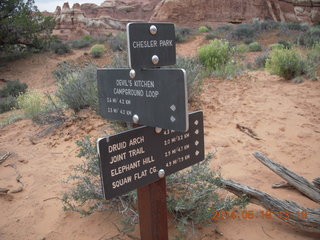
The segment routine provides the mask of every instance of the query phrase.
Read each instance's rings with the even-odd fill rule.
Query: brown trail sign
[[[106,199],[114,198],[137,188],[141,240],[168,240],[167,212],[166,201],[166,187],[165,176],[176,172],[204,160],[204,146],[203,113],[199,111],[187,115],[187,102],[186,75],[184,69],[149,69],[176,64],[175,34],[174,25],[170,23],[129,23],[127,27],[128,41],[129,65],[131,69],[98,69],[98,84],[100,113],[105,118],[147,125],[114,135],[99,139],[97,143],[99,155],[103,190]]]
[[[99,139],[97,145],[100,158],[100,167],[101,167],[105,198],[110,199],[124,194],[139,187],[149,184],[158,180],[165,175],[169,175],[204,160],[203,112],[199,111],[189,114],[190,127],[188,132],[183,133],[170,130],[162,130],[144,126],[104,138]]]

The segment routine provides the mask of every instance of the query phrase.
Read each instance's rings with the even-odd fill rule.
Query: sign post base
[[[165,177],[155,182],[142,187],[138,188],[138,204],[139,212],[140,230],[141,240],[168,240],[168,231],[167,216],[166,193],[166,184]]]

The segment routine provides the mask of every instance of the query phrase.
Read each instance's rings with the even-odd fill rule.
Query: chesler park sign
[[[175,33],[174,24],[170,23],[129,23],[127,26],[127,33],[128,51],[129,67],[132,69],[150,68],[157,67],[173,65],[176,63],[176,56]]]

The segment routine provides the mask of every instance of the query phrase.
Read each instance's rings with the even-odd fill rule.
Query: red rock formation
[[[71,10],[68,3],[64,3],[62,9],[58,6],[55,12],[56,27],[53,33],[62,39],[65,40],[75,39],[82,35],[87,34],[95,36],[102,36],[114,29],[120,29],[124,30],[127,23],[131,21],[148,21],[153,13],[154,9],[160,0],[143,0],[138,1],[132,0],[107,0],[99,6],[95,4],[83,4],[81,5],[77,3],[73,5]]]
[[[191,26],[198,26],[204,24],[211,25],[215,25],[220,22],[229,22],[233,23],[242,22],[248,22],[255,18],[259,18],[263,19],[268,18],[272,18],[278,21],[284,21],[305,22],[314,23],[319,22],[320,6],[320,0],[236,0],[166,0],[162,0],[157,6],[153,15],[151,18],[152,21],[168,21]]]
[[[296,21],[313,23],[320,22],[320,0],[106,0],[99,6],[95,4],[74,4],[71,10],[68,3],[64,3],[62,9],[58,6],[54,14],[57,25],[53,33],[66,40],[73,39],[85,34],[90,34],[94,36],[99,36],[104,35],[113,29],[125,29],[126,23],[132,21],[165,21],[173,22],[179,25],[191,26],[208,25],[214,26],[218,23],[233,23],[250,22],[254,18],[261,18],[259,19],[271,18],[277,21]]]

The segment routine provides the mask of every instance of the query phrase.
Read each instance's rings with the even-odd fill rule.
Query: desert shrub
[[[319,42],[312,46],[312,47],[309,51],[307,56],[308,60],[314,62],[316,64],[320,64],[320,42]]]
[[[244,43],[248,45],[252,43],[253,42],[255,41],[251,38],[247,38],[243,40]]]
[[[281,32],[285,32],[289,30],[293,31],[297,31],[304,32],[308,30],[309,28],[310,27],[306,24],[298,22],[281,22],[280,24],[280,28]]]
[[[304,81],[303,77],[299,76],[296,77],[291,80],[291,82],[298,84],[298,83],[302,83]]]
[[[240,53],[248,52],[249,50],[249,46],[245,44],[239,44],[241,45],[237,45],[235,48],[236,51]]]
[[[62,61],[57,64],[58,68],[52,72],[54,76],[58,81],[62,81],[64,79],[69,75],[75,72],[80,71],[80,67],[76,67],[76,66],[71,64],[70,62],[66,61]]]
[[[226,79],[229,80],[233,80],[234,78],[234,76],[239,75],[242,73],[244,68],[243,65],[238,63],[234,61],[229,61],[224,65],[219,68],[214,70],[211,74],[213,76]]]
[[[16,105],[16,98],[10,95],[9,96],[0,98],[0,113],[2,113],[12,110]]]
[[[221,199],[218,194],[218,189],[217,185],[221,185],[220,177],[217,173],[212,171],[208,166],[214,154],[209,154],[204,161],[191,167],[190,169],[173,174],[167,177],[167,202],[168,210],[172,213],[180,231],[185,234],[188,228],[192,228],[196,224],[210,224],[212,211],[217,210],[229,210],[235,206],[245,207],[248,199],[228,198],[228,197]],[[137,195],[135,190],[119,197],[114,198],[110,200],[104,200],[101,184],[100,175],[100,169],[97,151],[95,141],[91,141],[89,137],[86,137],[82,140],[76,142],[80,150],[78,156],[86,159],[82,163],[74,168],[74,172],[66,181],[72,184],[72,188],[65,192],[62,198],[64,209],[78,212],[85,215],[91,214],[95,211],[110,210],[117,211],[124,216],[124,223],[127,230],[134,226],[138,221],[138,214],[136,208]]]
[[[191,100],[199,93],[204,76],[205,75],[203,67],[198,60],[199,59],[193,58],[177,57],[177,61],[175,66],[173,67],[177,68],[181,68],[186,70],[187,79],[188,99]]]
[[[29,52],[27,46],[23,44],[13,44],[15,45],[10,45],[0,46],[0,62],[11,61],[23,58],[27,56]]]
[[[314,27],[312,27],[307,31],[301,34],[300,35],[297,39],[296,42],[301,45],[304,46],[311,47],[316,44],[320,42],[320,27],[318,26]]]
[[[261,47],[260,43],[256,42],[253,42],[249,44],[249,50],[252,52],[261,51],[262,49],[262,45]]]
[[[19,80],[15,80],[13,81],[8,81],[3,89],[0,90],[0,97],[6,97],[10,96],[17,97],[20,93],[24,93],[28,87],[29,86],[25,83],[21,83]]]
[[[97,101],[98,103],[96,76],[96,67],[90,64],[80,68],[66,63],[61,66],[63,70],[64,69],[69,68],[65,74],[63,71],[57,71],[55,75],[58,81],[58,88],[56,92],[56,96],[65,104],[76,112],[87,107],[90,107],[97,110]]]
[[[221,40],[217,40],[217,39],[212,41],[207,45],[205,45],[199,48],[199,59],[202,64],[208,69],[210,70],[214,70],[218,69],[226,64],[231,58],[233,54],[233,50],[229,47],[229,43],[227,41]]]
[[[298,53],[293,49],[276,49],[271,52],[270,56],[267,60],[266,63],[266,67],[271,73],[276,74],[286,79],[291,79],[293,78],[301,75],[303,71],[303,63]]]
[[[0,129],[8,125],[20,120],[24,118],[24,115],[21,113],[13,112],[13,113],[9,115],[9,116],[4,119],[3,118],[0,122]]]
[[[260,20],[261,21],[257,22],[259,30],[260,31],[268,31],[273,30],[279,28],[280,23],[273,20],[264,20],[266,21]]]
[[[115,36],[110,36],[107,40],[107,42],[112,50],[113,51],[125,51],[127,48],[127,40],[126,33],[119,33]]]
[[[215,29],[216,32],[227,32],[232,30],[233,29],[232,25],[229,25],[228,24],[220,26]]]
[[[305,61],[304,66],[304,73],[306,76],[312,80],[318,80],[318,76],[317,73],[320,68],[320,42],[316,44],[308,51],[307,58]]]
[[[70,41],[71,43],[71,47],[77,49],[85,48],[90,46],[91,42],[92,41],[82,40],[84,39],[81,39],[77,40]]]
[[[128,67],[127,54],[126,52],[120,52],[119,54],[117,53],[114,54],[112,60],[112,62],[111,63],[106,65],[105,67],[108,68],[124,68]]]
[[[36,119],[42,114],[49,111],[49,108],[48,101],[44,94],[43,94],[38,91],[34,90],[30,90],[25,93],[18,96],[17,99],[17,106],[18,108],[23,110],[26,117],[30,117],[35,120]]]
[[[203,33],[208,32],[212,29],[210,27],[206,26],[201,26],[198,28],[198,32]]]
[[[62,54],[69,53],[70,51],[70,46],[66,43],[61,42],[63,41],[55,41],[51,43],[51,49],[54,53],[58,54]]]
[[[277,43],[275,43],[270,45],[267,47],[271,50],[281,49],[285,49],[285,46],[283,44]]]
[[[192,33],[192,29],[190,28],[181,28],[177,27],[176,29],[175,27],[175,38],[177,43],[187,42],[186,41],[190,38],[189,37]]]
[[[258,68],[264,68],[266,63],[267,58],[268,60],[269,54],[268,52],[264,53],[263,54],[256,57],[255,60],[255,67]]]
[[[278,44],[283,45],[284,48],[290,49],[292,46],[293,45],[289,42],[284,40],[280,40],[279,39]]]
[[[88,34],[83,36],[79,39],[83,40],[88,41],[93,41],[94,40],[93,36],[92,36]]]
[[[90,52],[90,53],[93,57],[98,58],[102,56],[105,50],[105,49],[104,45],[100,44],[95,44],[95,45],[91,47]]]
[[[207,39],[205,40],[210,40],[219,39],[220,38],[217,34],[211,33],[207,34],[206,34],[205,38]]]
[[[235,40],[239,40],[250,39],[254,38],[256,31],[256,29],[254,25],[252,24],[241,24],[236,27],[236,29],[235,27],[231,33],[231,38]]]
[[[167,204],[169,212],[171,212],[177,225],[177,228],[185,239],[186,235],[195,230],[193,225],[201,225],[201,226],[210,224],[210,219],[214,210],[230,210],[236,206],[245,207],[248,202],[246,198],[238,199],[240,198],[231,198],[227,197],[222,200],[218,194],[221,177],[217,172],[212,171],[209,167],[209,164],[214,155],[211,152],[206,156],[205,160],[193,166],[185,171],[180,171],[167,177],[167,188],[168,192],[167,197]]]

